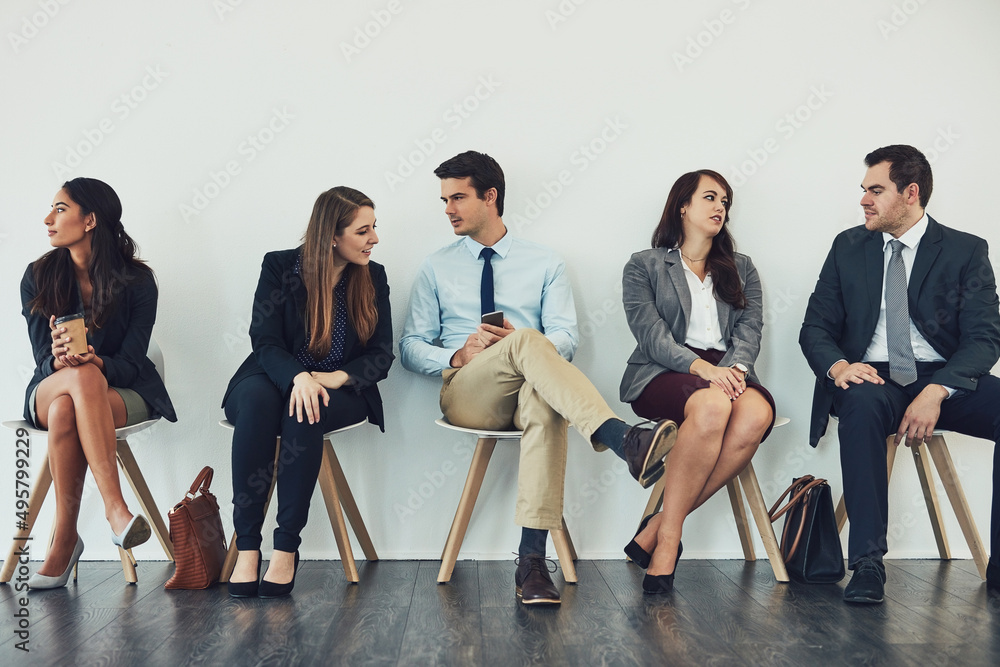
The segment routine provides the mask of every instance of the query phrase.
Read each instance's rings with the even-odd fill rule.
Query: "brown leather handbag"
[[[782,516],[787,514],[781,537],[780,550],[790,578],[805,583],[837,583],[846,575],[839,533],[837,529],[831,493],[827,480],[806,475],[795,479],[769,511],[769,516],[772,523]],[[786,496],[790,496],[788,503],[779,509]]]
[[[209,490],[213,475],[213,469],[207,465],[197,476],[184,498],[168,512],[170,527],[170,538],[173,546],[176,569],[174,574],[165,584],[165,589],[205,589],[218,582],[226,555],[226,543],[217,500]]]

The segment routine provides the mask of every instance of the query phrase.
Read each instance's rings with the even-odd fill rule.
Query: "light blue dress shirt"
[[[430,255],[421,265],[412,288],[408,314],[399,346],[402,365],[412,372],[438,376],[447,368],[454,353],[462,347],[481,322],[480,286],[484,261],[478,256],[484,246],[468,237],[464,237]],[[552,250],[542,245],[514,238],[508,233],[492,247],[497,254],[493,258],[495,308],[501,311],[516,329],[533,328],[543,333],[555,346],[561,356],[571,361],[579,343],[574,300],[563,260]]]

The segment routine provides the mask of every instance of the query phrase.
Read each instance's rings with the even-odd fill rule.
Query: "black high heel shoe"
[[[648,568],[652,555],[644,550],[633,538],[624,548],[624,553],[635,563],[640,567],[644,569]],[[635,535],[636,538],[646,527],[649,522],[658,512],[655,512],[643,518]]]
[[[258,597],[263,598],[275,598],[289,595],[293,591],[299,560],[299,551],[295,552],[294,568],[292,580],[286,584],[278,584],[270,582],[265,579],[261,579],[258,593]]]
[[[257,597],[258,593],[262,555],[258,548],[258,560],[256,577],[253,581],[245,582],[229,582],[227,586],[230,597],[241,598]]]
[[[674,578],[676,571],[683,549],[683,544],[679,542],[677,557],[675,564],[674,573],[667,575],[654,575],[646,574],[641,585],[645,594],[654,594],[667,593],[672,591]]]

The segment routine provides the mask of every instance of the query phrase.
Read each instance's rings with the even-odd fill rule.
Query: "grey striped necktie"
[[[917,379],[916,367],[910,337],[910,321],[908,309],[906,272],[901,253],[904,246],[899,240],[890,240],[892,252],[886,274],[885,292],[886,310],[886,334],[890,371],[890,379],[902,386],[908,385]]]

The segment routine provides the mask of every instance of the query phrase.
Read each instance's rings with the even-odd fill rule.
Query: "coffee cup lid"
[[[82,319],[85,317],[83,313],[76,313],[67,315],[60,317],[55,320],[55,324],[58,325],[65,322],[71,321],[77,319]]]

